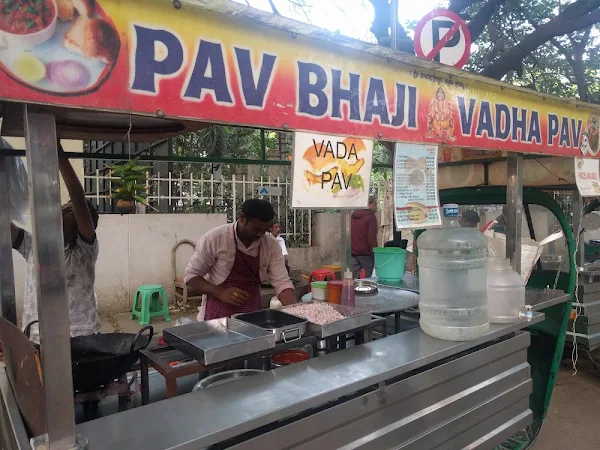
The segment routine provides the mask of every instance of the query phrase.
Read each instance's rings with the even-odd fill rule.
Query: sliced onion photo
[[[73,60],[67,60],[63,61],[56,61],[48,63],[46,67],[46,78],[48,82],[65,91],[77,91],[86,88],[90,81],[90,74],[86,67],[80,62]]]

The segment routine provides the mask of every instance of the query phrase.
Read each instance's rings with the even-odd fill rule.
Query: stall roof
[[[308,130],[330,134],[358,136],[393,141],[437,143],[461,147],[555,155],[595,157],[600,150],[600,107],[538,93],[349,38],[226,0],[187,0],[172,2],[157,0],[98,0],[95,19],[59,22],[47,41],[21,52],[33,42],[25,36],[9,42],[9,50],[0,51],[0,99],[97,111],[124,113],[115,119],[128,122],[128,114],[151,116],[178,121],[196,121],[288,130]],[[98,38],[92,47],[77,41],[82,30]]]

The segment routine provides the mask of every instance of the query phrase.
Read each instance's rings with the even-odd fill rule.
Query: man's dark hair
[[[377,203],[377,197],[373,195],[369,195],[368,199],[369,205],[375,203]]]
[[[89,200],[87,200],[87,204],[94,226],[95,230],[97,228],[99,219],[99,215],[96,206]]]
[[[244,202],[242,206],[242,212],[244,216],[247,220],[256,219],[263,222],[271,222],[275,216],[274,210],[272,206],[268,201],[260,199],[249,199]]]
[[[462,214],[462,216],[463,220],[467,221],[473,224],[474,225],[478,224],[480,221],[480,217],[476,211],[472,210],[465,210]]]

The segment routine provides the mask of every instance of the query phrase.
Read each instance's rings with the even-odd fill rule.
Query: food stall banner
[[[600,161],[598,160],[585,159],[581,158],[574,158],[576,184],[581,196],[584,197],[596,197],[600,196]]]
[[[434,145],[404,144],[398,143],[395,147],[393,172],[394,176],[394,202],[396,225],[397,230],[433,227],[441,225],[441,218],[439,204],[439,197],[437,185],[437,169],[438,147]]]
[[[373,155],[373,141],[360,138],[323,135],[315,133],[294,132],[292,166],[292,208],[347,209],[367,208]]]
[[[78,2],[46,0],[5,0],[0,19],[0,100],[16,101],[228,124],[419,143],[442,144],[470,148],[595,158],[600,153],[600,108],[516,88],[442,66],[432,71],[432,64],[384,48],[330,34],[313,27],[264,13],[237,3],[222,1],[208,2],[149,0],[89,0]]]

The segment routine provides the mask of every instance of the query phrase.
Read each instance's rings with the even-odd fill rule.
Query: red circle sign
[[[458,15],[451,11],[447,10],[434,10],[422,18],[415,29],[415,49],[416,55],[422,58],[430,60],[435,60],[444,64],[453,66],[458,68],[462,68],[468,60],[470,55],[471,39],[470,33],[467,25]]]

